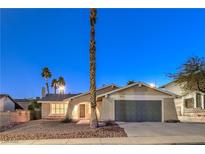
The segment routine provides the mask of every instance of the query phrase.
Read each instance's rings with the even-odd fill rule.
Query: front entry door
[[[80,104],[80,118],[85,118],[85,104]]]

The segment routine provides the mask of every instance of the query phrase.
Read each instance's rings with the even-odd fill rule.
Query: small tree
[[[37,101],[31,101],[28,106],[28,110],[30,110],[34,111],[36,109],[41,109],[41,104],[37,103]]]
[[[205,59],[203,58],[195,57],[191,57],[191,58],[187,60],[187,62],[180,67],[179,71],[173,74],[170,74],[169,77],[173,78],[177,84],[178,84],[186,91],[196,91],[205,92]]]
[[[38,101],[34,100],[30,102],[28,108],[28,109],[30,112],[31,120],[34,120],[42,118],[41,117],[41,104],[40,104],[36,102]]]

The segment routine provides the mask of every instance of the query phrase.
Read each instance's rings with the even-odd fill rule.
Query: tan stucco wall
[[[114,110],[114,100],[113,100],[110,98],[103,98],[102,102],[101,111],[101,115],[100,120],[104,120],[107,121],[112,120],[110,121],[115,120],[114,113],[115,113]]]
[[[78,102],[74,101],[76,102],[69,103],[68,108],[69,118],[74,119],[72,120],[86,119],[90,119],[91,110],[90,109],[90,102],[84,102],[86,101]],[[80,118],[80,104],[85,104],[85,118]],[[99,101],[98,103],[97,101],[97,106],[96,110],[98,119],[100,119],[101,105],[101,101]]]
[[[176,109],[175,105],[174,100],[173,98],[165,98],[164,101],[164,106],[163,104],[164,108],[164,118],[165,122],[167,120],[178,120],[177,115]]]
[[[176,110],[178,116],[180,116],[184,113],[182,112],[183,110],[183,99],[181,98],[177,98],[173,100],[175,101],[174,102]]]
[[[85,104],[86,106],[85,105],[86,114],[84,119],[90,119],[90,113],[91,115],[90,106],[90,94],[86,94],[86,95],[81,96],[77,98],[73,99],[69,101],[68,109],[69,117],[70,118],[74,120],[79,120],[80,118],[79,105],[81,104]],[[114,86],[110,86],[99,90],[97,90],[96,94],[98,95],[111,91],[118,88],[114,87],[116,86],[112,87]],[[102,103],[103,102],[99,101],[97,103],[96,113],[97,111],[97,116],[99,120],[101,119],[101,115],[102,111],[101,112],[102,107]]]
[[[46,103],[42,103],[42,111],[41,109],[42,114],[42,118],[47,118],[49,116],[50,112],[50,104]]]

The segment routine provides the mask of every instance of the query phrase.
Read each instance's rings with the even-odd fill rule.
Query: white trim
[[[115,100],[161,100],[165,98],[173,98],[171,97],[166,97],[162,95],[112,95],[109,97]]]
[[[161,114],[162,118],[161,116],[161,122],[164,122],[165,117],[164,119],[165,115],[164,106],[164,99],[162,99],[161,102]]]
[[[63,101],[37,101],[37,103],[47,104],[51,104],[54,103],[52,104],[62,103],[66,103]]]
[[[197,108],[197,100],[196,99],[197,93],[195,93],[193,97],[194,99],[194,108]]]
[[[201,98],[202,103],[201,106],[202,104],[202,109],[204,109],[205,108],[204,104],[205,106],[205,94],[201,95],[202,99]]]

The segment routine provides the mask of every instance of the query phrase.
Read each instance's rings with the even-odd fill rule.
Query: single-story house
[[[64,118],[67,112],[68,103],[63,101],[63,100],[74,96],[78,94],[47,94],[45,95],[47,96],[43,97],[36,102],[41,103],[41,114],[43,119],[60,119]]]
[[[17,109],[23,109],[23,107],[17,103],[13,98],[12,100],[12,96],[11,98],[8,94],[0,94],[0,112],[13,111],[15,111]]]
[[[164,88],[162,89],[167,90],[174,93],[178,95],[178,97],[174,99],[175,104],[177,111],[178,116],[183,116],[188,114],[191,115],[199,113],[204,113],[205,116],[205,93],[199,92],[201,91],[188,92],[184,91],[181,85],[178,84],[174,81],[171,82],[167,84],[162,86],[161,88]]]
[[[171,92],[163,90],[158,88],[152,87],[147,84],[141,82],[137,82],[120,88],[115,85],[110,85],[96,90],[97,108],[96,106],[97,116],[100,121],[116,121],[139,122],[163,122],[169,120],[177,120],[176,107],[175,109],[174,100],[177,96]],[[53,110],[62,111],[62,116],[68,115],[70,119],[75,120],[88,119],[89,121],[91,112],[90,109],[90,92],[85,93],[62,99],[56,103],[53,101],[49,101],[44,98],[37,102],[42,103],[42,112],[43,118],[49,117],[51,116],[56,117],[59,115]],[[63,105],[61,110],[60,104],[65,104],[63,109]],[[51,104],[58,104],[57,106]],[[65,112],[67,107],[67,113]]]
[[[97,106],[96,110],[98,119],[104,121],[109,121],[107,120],[116,121],[140,122],[161,122],[169,120],[177,120],[176,109],[175,110],[174,99],[178,96],[173,93],[156,88],[150,86],[144,83],[140,82],[134,83],[121,88],[116,87],[118,86],[113,86],[113,89],[105,91],[101,91],[101,93],[97,92]],[[68,109],[69,117],[74,120],[85,119],[90,119],[90,108],[89,93],[87,93],[71,97],[65,100],[69,104]]]

